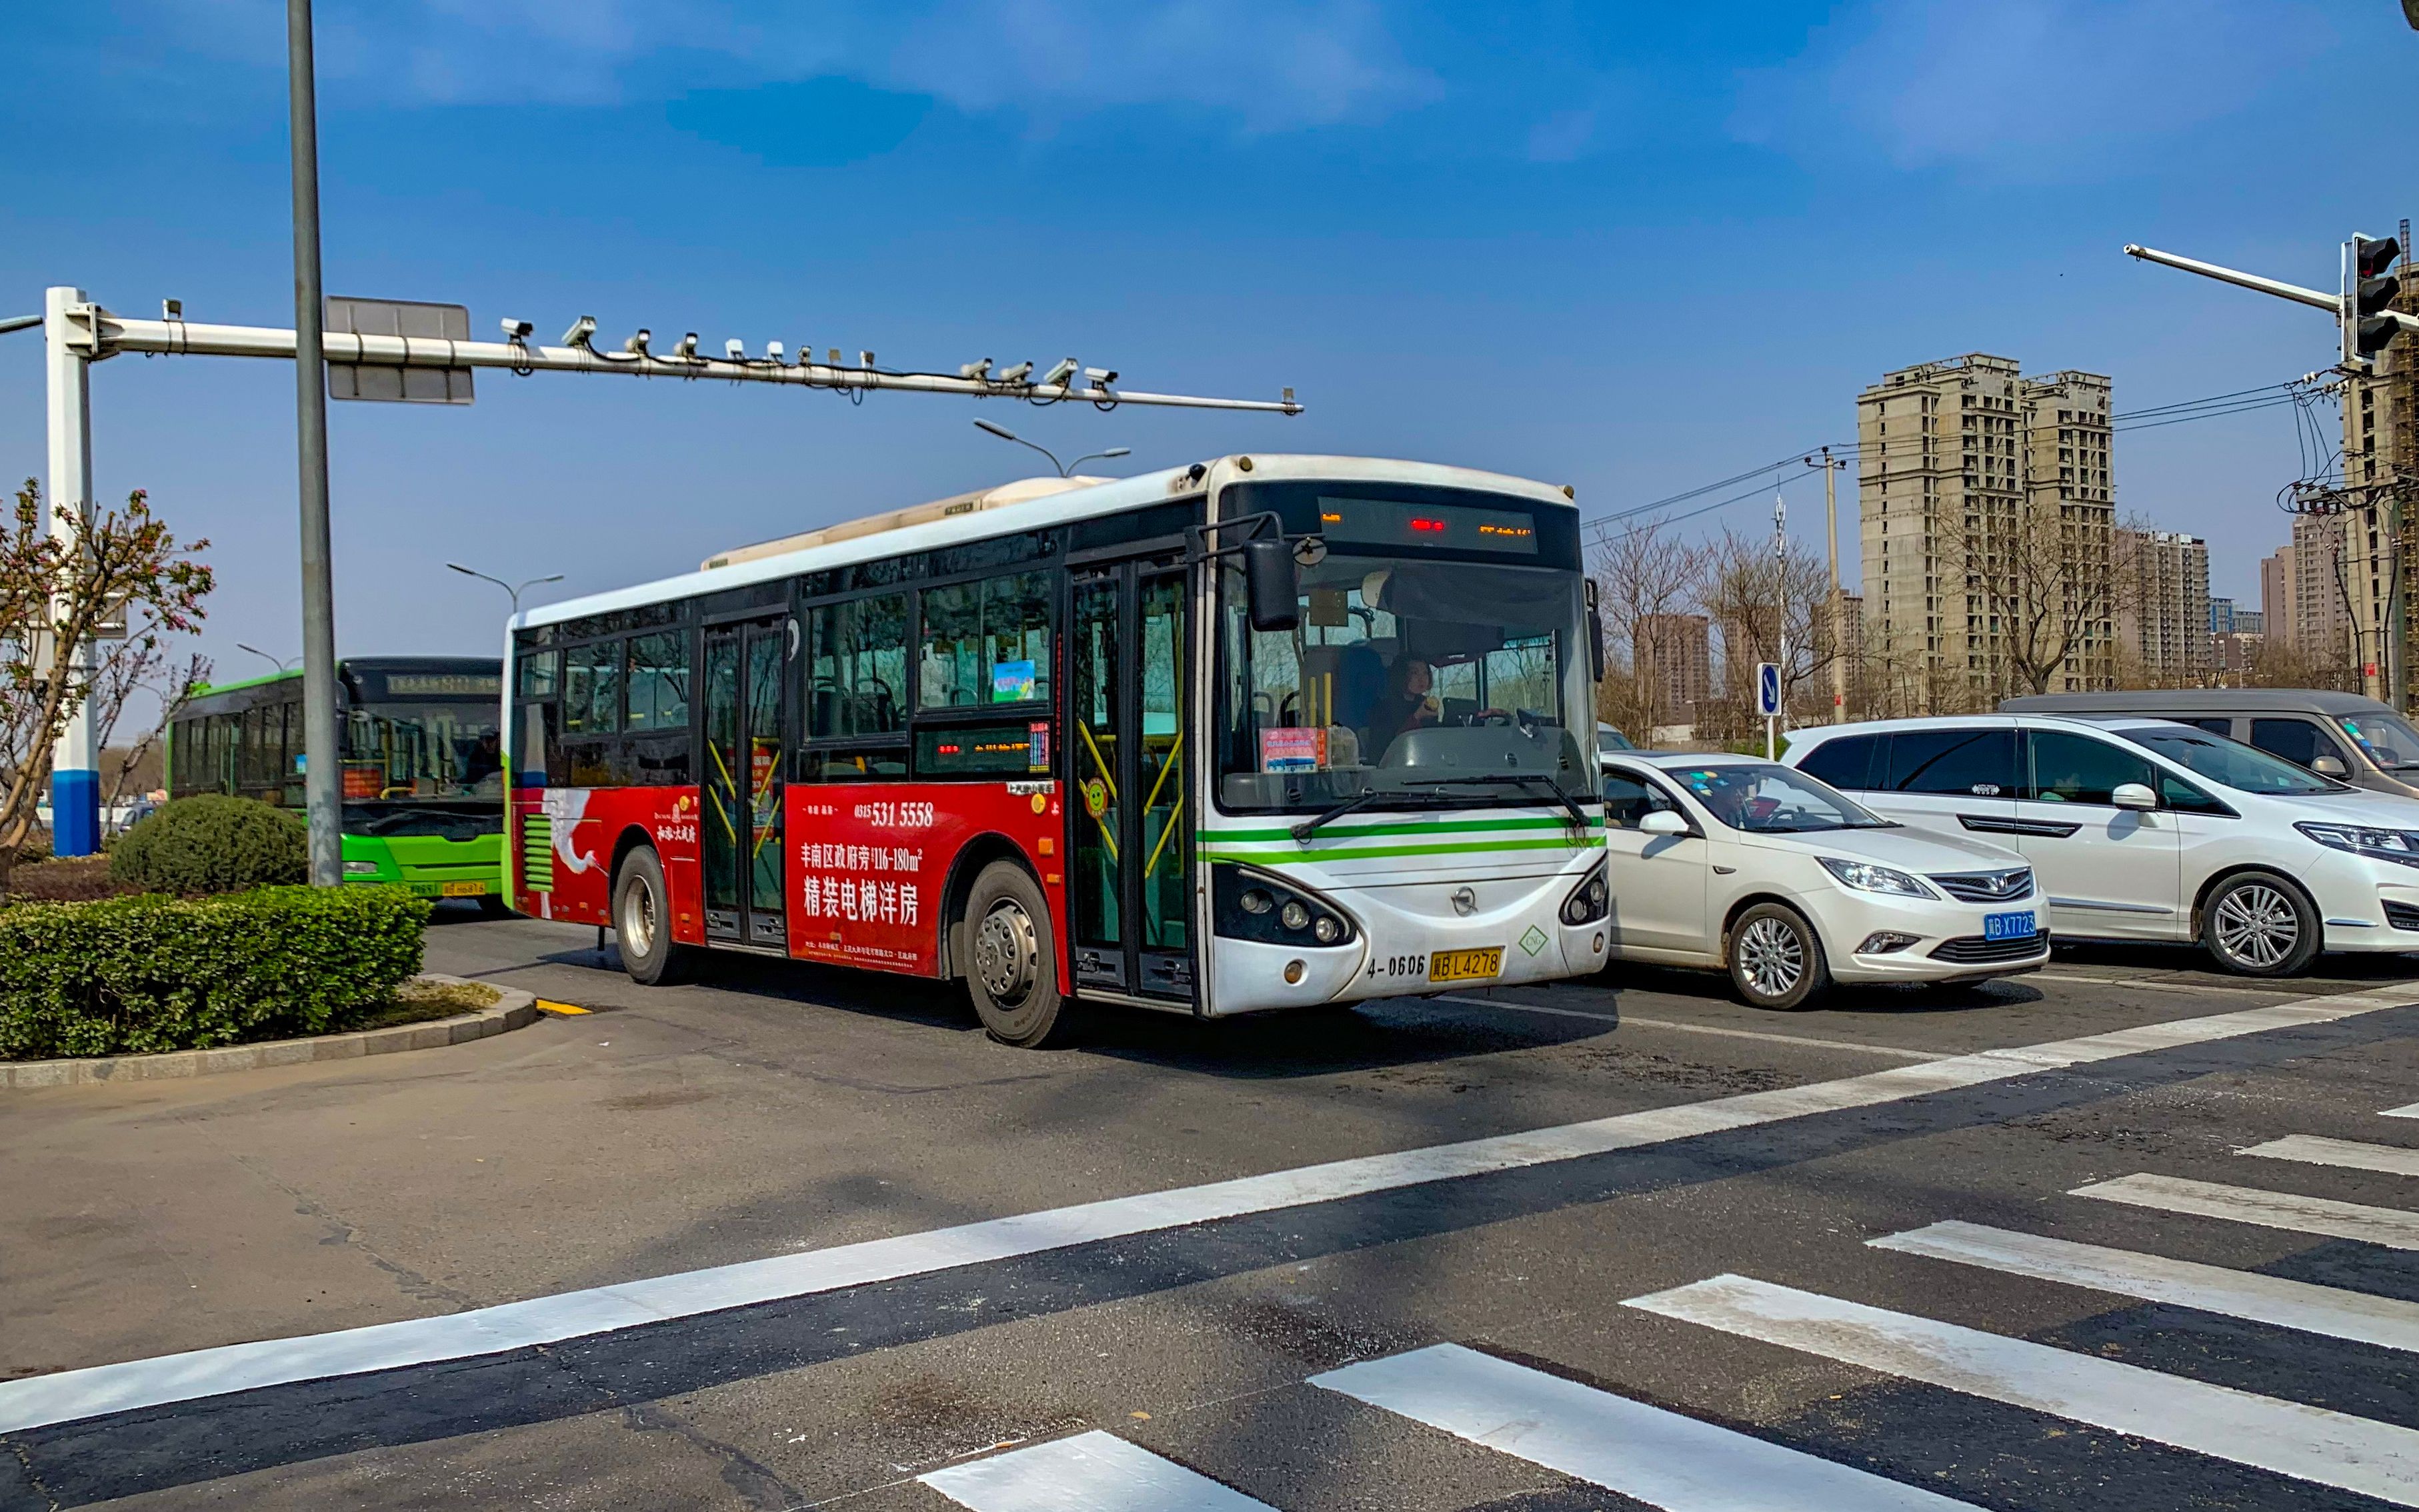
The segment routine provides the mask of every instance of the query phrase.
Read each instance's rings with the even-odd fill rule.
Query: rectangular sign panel
[[[1331,541],[1390,545],[1421,546],[1534,555],[1538,552],[1535,519],[1526,514],[1458,505],[1424,504],[1359,498],[1322,497],[1317,501],[1321,532]]]
[[[327,363],[330,396],[333,399],[469,405],[473,401],[472,371],[468,367],[408,366],[331,362]],[[467,306],[330,296],[325,302],[324,331],[331,333],[469,341],[470,334]]]

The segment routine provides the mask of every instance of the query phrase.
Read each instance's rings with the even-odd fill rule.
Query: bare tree
[[[207,540],[182,546],[152,514],[143,491],[132,493],[122,509],[98,509],[83,530],[65,541],[50,535],[38,485],[32,479],[17,493],[12,516],[0,531],[0,896],[16,857],[34,827],[39,798],[49,776],[52,746],[91,700],[126,682],[130,666],[158,654],[164,637],[198,628],[212,573],[192,554],[208,548]]]
[[[1687,649],[1679,643],[1681,622],[1696,606],[1702,575],[1700,553],[1656,523],[1605,538],[1596,548],[1595,568],[1601,615],[1609,640],[1607,676],[1599,690],[1599,714],[1642,745],[1650,743],[1656,727],[1693,717],[1693,711],[1674,707],[1666,687],[1672,664]]]
[[[1965,634],[1983,664],[1968,670],[1968,700],[1985,707],[2002,696],[2050,692],[2058,677],[2072,675],[2103,687],[2114,678],[2115,621],[2133,604],[2134,579],[2114,568],[2112,528],[2079,506],[2016,508],[2011,505],[1970,515],[1953,541],[1949,568],[1963,583],[1942,582],[1941,613],[1964,612]]]
[[[106,748],[131,703],[144,698],[156,701],[157,716],[140,736],[124,749],[102,792],[100,804],[105,815],[124,799],[126,787],[150,752],[161,746],[171,724],[210,675],[211,662],[196,654],[174,661],[163,645],[131,647],[127,654],[96,669],[90,701],[94,713],[97,748]]]
[[[1726,532],[1707,548],[1703,606],[1719,631],[1723,652],[1715,733],[1726,736],[1745,733],[1752,722],[1751,682],[1757,663],[1776,660],[1781,668],[1784,706],[1802,716],[1820,704],[1827,713],[1831,667],[1844,653],[1835,639],[1828,605],[1829,575],[1826,559],[1792,542],[1777,552],[1771,537]]]

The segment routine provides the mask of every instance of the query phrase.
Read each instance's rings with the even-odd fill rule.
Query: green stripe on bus
[[[1569,827],[1568,816],[1547,816],[1433,823],[1394,823],[1356,826],[1337,825],[1324,826],[1315,834],[1318,840],[1350,839],[1367,836],[1417,835]],[[1197,842],[1249,841],[1293,839],[1291,827],[1197,829],[1194,837]],[[1590,828],[1600,828],[1604,822],[1601,815],[1591,815],[1586,822]]]
[[[1266,850],[1203,847],[1200,854],[1208,860],[1278,863],[1316,860],[1325,862],[1356,859],[1440,855],[1481,854],[1517,851],[1594,849],[1603,846],[1602,839],[1591,836],[1583,839],[1514,840],[1456,844],[1371,846],[1348,848],[1333,846]]]

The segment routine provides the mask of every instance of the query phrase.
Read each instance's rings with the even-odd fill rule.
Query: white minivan
[[[1876,811],[1935,831],[1982,836],[2014,845],[2036,869],[2057,937],[2201,942],[2225,968],[2251,976],[2287,976],[2305,969],[2319,950],[2385,952],[2419,950],[2419,801],[2364,792],[2227,738],[2180,723],[2133,717],[1998,716],[1908,719],[1795,731],[1784,761],[1841,789]]]

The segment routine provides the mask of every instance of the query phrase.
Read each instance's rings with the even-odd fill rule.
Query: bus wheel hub
[[[975,948],[975,967],[990,997],[1003,1006],[1010,1006],[1022,1000],[1035,980],[1039,952],[1036,933],[1029,916],[1011,900],[995,907],[985,917],[978,932]]]

